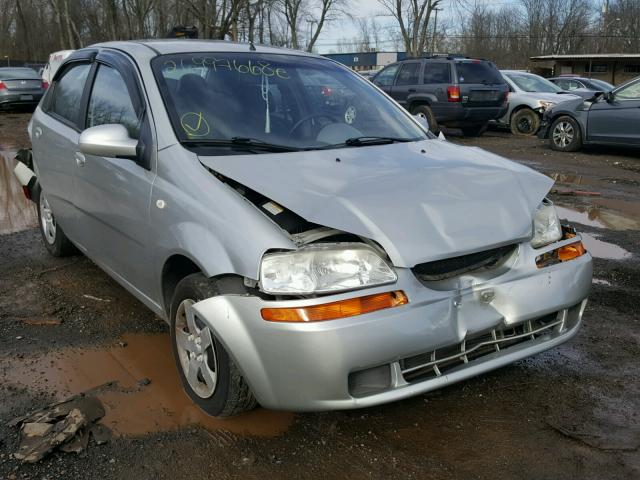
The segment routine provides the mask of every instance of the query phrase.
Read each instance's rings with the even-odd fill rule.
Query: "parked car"
[[[65,59],[69,57],[75,50],[62,50],[50,54],[48,61],[45,65],[41,73],[42,79],[49,85],[55,73]]]
[[[32,169],[21,163],[21,181],[38,206],[41,233],[45,248],[58,257],[79,249],[169,324],[177,370],[188,395],[208,413],[224,417],[255,406],[292,410],[322,410],[366,407],[420,394],[519,360],[567,341],[579,328],[592,278],[592,260],[574,229],[561,225],[554,207],[545,197],[554,182],[549,177],[490,153],[436,139],[420,122],[361,77],[337,62],[304,52],[226,42],[164,40],[148,42],[112,42],[78,50],[64,62],[28,127],[33,146]]]
[[[502,75],[508,84],[510,89],[508,111],[496,122],[498,126],[509,127],[514,135],[535,135],[539,128],[542,116],[545,110],[559,102],[579,98],[575,95],[568,94],[553,83],[537,75],[521,71],[507,70],[501,70]]]
[[[640,76],[616,88],[608,93],[599,94],[590,101],[576,100],[559,104],[549,109],[545,113],[538,136],[549,141],[551,148],[561,151],[578,151],[583,145],[594,144],[603,144],[620,145],[630,147],[640,147],[640,81]]]
[[[42,97],[47,86],[33,69],[29,68],[5,67],[0,67],[0,109],[7,109],[22,106],[26,106],[35,107]]]
[[[392,64],[373,77],[372,81],[411,113],[424,117],[428,122],[433,132],[438,132],[440,126],[460,128],[465,135],[475,136],[481,134],[486,128],[489,121],[502,117],[507,109],[508,87],[494,64],[488,61],[452,56],[431,56],[424,58],[414,58]]]
[[[549,78],[550,81],[558,86],[563,90],[572,92],[577,91],[587,91],[594,92],[596,91],[609,92],[614,89],[614,86],[607,82],[598,79],[588,78],[570,75],[561,75],[563,76]]]

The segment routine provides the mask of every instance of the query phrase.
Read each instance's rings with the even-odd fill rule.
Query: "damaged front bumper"
[[[537,268],[535,259],[545,252],[576,241],[579,236],[534,250],[528,243],[519,245],[508,268],[492,278],[469,275],[460,276],[455,288],[445,284],[424,285],[409,269],[398,269],[398,283],[391,286],[367,289],[365,295],[392,290],[403,290],[410,300],[407,305],[344,319],[310,323],[277,323],[264,321],[259,312],[266,307],[302,307],[358,296],[358,292],[304,300],[266,301],[257,297],[225,295],[207,299],[194,305],[195,313],[210,326],[241,370],[257,399],[264,407],[304,411],[365,407],[397,400],[432,390],[494,369],[553,347],[571,338],[578,331],[592,279],[592,260],[588,253],[568,262]]]

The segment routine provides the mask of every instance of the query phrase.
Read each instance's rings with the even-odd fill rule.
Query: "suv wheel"
[[[529,108],[523,108],[512,115],[510,124],[512,133],[516,135],[530,136],[536,134],[540,126],[541,120],[539,114]]]
[[[78,252],[75,247],[64,233],[61,227],[57,223],[49,202],[45,194],[39,186],[35,188],[34,199],[38,207],[38,222],[41,235],[45,247],[50,254],[56,257],[63,257],[72,255]]]
[[[256,400],[237,367],[213,332],[204,321],[196,316],[191,308],[193,304],[204,299],[219,295],[219,291],[215,282],[198,273],[186,277],[178,283],[171,304],[171,333],[173,354],[177,369],[185,391],[193,401],[209,415],[221,417],[231,416],[253,409],[257,404]]]
[[[481,124],[479,125],[475,125],[463,127],[462,126],[461,130],[464,135],[464,136],[475,137],[479,136],[486,131],[487,125],[485,124]]]
[[[552,123],[549,136],[551,148],[560,151],[572,152],[580,149],[582,145],[581,130],[576,120],[568,116],[561,116]]]
[[[427,105],[418,105],[412,108],[411,114],[419,116],[425,118],[429,125],[429,129],[432,133],[437,134],[440,132],[440,129],[434,115],[432,109]]]

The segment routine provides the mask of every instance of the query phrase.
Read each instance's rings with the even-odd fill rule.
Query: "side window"
[[[447,63],[426,63],[423,73],[423,84],[434,84],[451,83],[451,78],[450,65]]]
[[[82,64],[71,68],[56,82],[51,100],[48,106],[47,110],[74,124],[77,124],[80,116],[81,99],[86,81],[90,68],[90,64]]]
[[[394,79],[399,66],[398,65],[394,65],[382,70],[375,78],[373,82],[380,86],[389,86],[393,85]]]
[[[140,121],[136,113],[125,82],[117,70],[105,65],[100,65],[92,88],[87,116],[87,128],[105,124],[121,124],[126,127],[131,138],[139,139]]]
[[[615,100],[640,100],[640,80],[619,90],[615,92]]]
[[[401,68],[397,78],[396,85],[415,85],[419,83],[419,73],[420,63],[414,62],[404,64]]]

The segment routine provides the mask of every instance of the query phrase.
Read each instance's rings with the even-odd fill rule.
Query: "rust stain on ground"
[[[140,435],[152,432],[167,431],[194,424],[200,425],[212,431],[221,430],[237,434],[259,436],[275,436],[286,431],[293,421],[294,414],[260,409],[230,419],[218,419],[204,414],[184,393],[173,361],[169,335],[163,334],[148,335],[132,334],[123,336],[126,347],[115,346],[102,349],[67,349],[32,358],[14,359],[4,359],[0,361],[0,368],[9,383],[27,388],[35,392],[54,392],[58,398],[85,391],[112,381],[118,382],[114,386],[99,390],[98,397],[105,404],[106,414],[101,422],[120,435]],[[150,384],[141,387],[138,383],[143,378],[150,379]]]
[[[29,325],[40,326],[55,326],[61,324],[61,320],[57,318],[53,317],[43,317],[39,318],[35,317],[33,318],[26,318],[22,319],[22,323]]]

